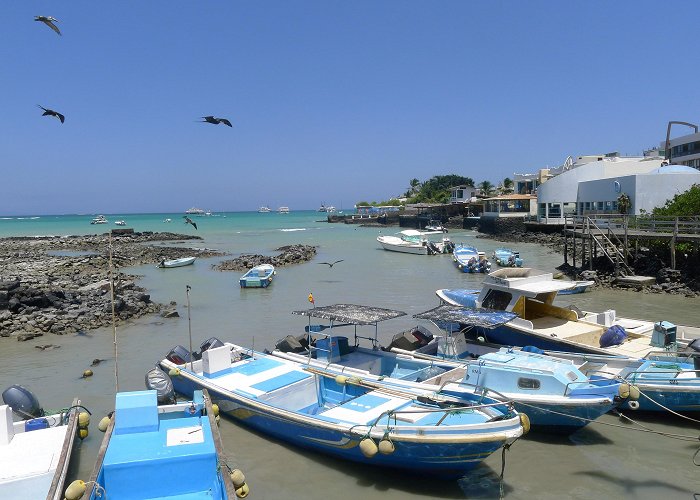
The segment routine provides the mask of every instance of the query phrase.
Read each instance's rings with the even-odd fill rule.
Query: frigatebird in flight
[[[197,231],[197,226],[195,222],[192,221],[189,217],[185,216],[184,215],[185,223],[187,224],[191,224]]]
[[[65,118],[64,115],[53,110],[45,108],[40,105],[37,105],[45,112],[41,115],[44,116],[51,116],[55,117],[59,119],[61,123],[64,123]]]
[[[59,35],[61,35],[61,33],[59,29],[54,23],[59,21],[51,16],[35,16],[35,21],[39,21],[44,23],[45,24],[53,30]]]
[[[336,264],[343,261],[343,259],[339,259],[341,260],[337,260],[331,263],[327,262],[320,262],[317,264],[325,264],[329,266],[329,268],[331,268]]]
[[[231,123],[228,119],[224,118],[219,118],[212,116],[204,116],[206,117],[202,117],[204,124],[204,122],[213,124],[217,125],[222,123],[230,127],[232,127]]]

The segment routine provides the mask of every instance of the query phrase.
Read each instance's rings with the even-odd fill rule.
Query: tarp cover
[[[470,308],[444,304],[427,311],[412,316],[418,319],[425,319],[433,321],[461,323],[479,327],[489,328],[493,328],[506,323],[517,317],[515,313],[482,308]]]
[[[400,311],[368,306],[349,304],[337,304],[300,311],[293,311],[292,314],[301,315],[361,325],[367,325],[394,318],[406,315],[406,313]]]

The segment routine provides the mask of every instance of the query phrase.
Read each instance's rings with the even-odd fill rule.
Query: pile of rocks
[[[274,250],[281,253],[276,256],[267,256],[256,254],[245,254],[231,260],[224,261],[213,267],[221,271],[243,271],[262,264],[271,264],[276,267],[280,267],[290,265],[302,263],[311,260],[317,253],[316,247],[307,245],[296,244],[281,247]]]
[[[164,258],[168,259],[194,255],[204,257],[223,254],[214,250],[158,246],[149,243],[168,241],[202,239],[197,237],[165,233],[146,232],[114,236],[110,239],[109,234],[84,236],[0,239],[0,337],[15,336],[22,341],[47,333],[64,334],[110,325],[112,321],[112,303],[111,284],[113,280],[115,318],[117,322],[159,311],[163,305],[152,302],[144,289],[136,285],[137,276],[129,275],[118,270],[123,267],[158,262]]]

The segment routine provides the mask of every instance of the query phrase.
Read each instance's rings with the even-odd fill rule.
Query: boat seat
[[[11,442],[14,436],[14,430],[12,412],[11,408],[7,405],[2,405],[0,408],[0,446],[8,444]]]
[[[216,347],[216,348],[205,350],[202,354],[202,368],[204,377],[210,378],[219,374],[231,368],[231,348],[227,345]]]

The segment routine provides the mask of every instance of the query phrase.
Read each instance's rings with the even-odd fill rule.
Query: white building
[[[479,191],[478,189],[472,186],[462,185],[451,187],[450,203],[467,203],[476,201],[476,196]]]
[[[670,163],[674,164],[690,166],[696,169],[700,169],[700,131],[695,133],[675,138],[669,140],[670,159]],[[661,148],[665,149],[665,141],[661,143]]]

